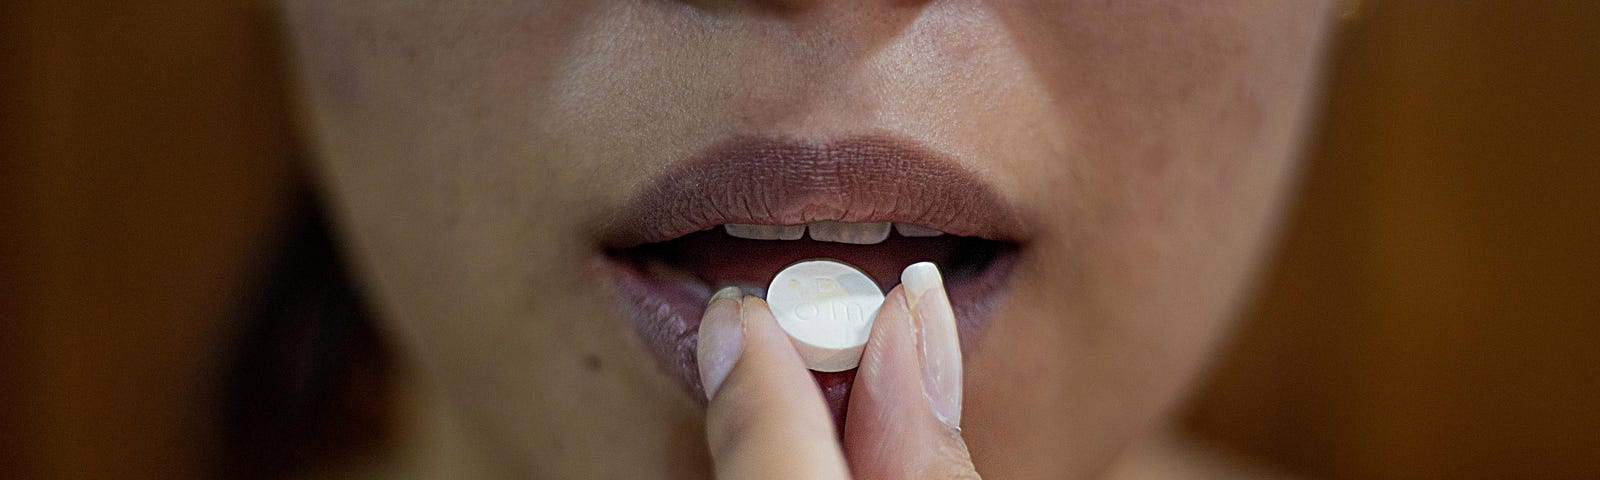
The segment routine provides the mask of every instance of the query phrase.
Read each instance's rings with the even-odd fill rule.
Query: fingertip
[[[864,393],[863,402],[884,394],[892,379],[897,379],[896,372],[911,372],[915,368],[913,326],[905,288],[897,284],[887,295],[877,314],[866,346],[864,350],[853,389],[852,406],[856,403],[855,396]]]
[[[753,295],[745,295],[742,299],[740,306],[740,316],[747,321],[754,319],[763,321],[764,325],[770,322],[771,325],[776,326],[776,319],[771,311],[770,306],[764,299]]]
[[[738,313],[743,325],[743,354],[707,407],[707,435],[718,474],[722,478],[845,478],[846,471],[834,428],[821,394],[793,347],[777,325],[766,303],[757,297],[747,296],[740,302]]]
[[[719,388],[742,354],[743,342],[743,327],[740,312],[740,290],[736,287],[726,287],[711,297],[699,326],[696,357],[702,387],[708,401],[714,397]]]
[[[892,289],[881,306],[852,389],[844,438],[845,449],[852,473],[869,478],[968,478],[976,476],[958,428],[939,410],[939,402],[949,399],[944,391],[927,389],[926,360],[921,350],[922,328],[909,289],[925,285],[920,300],[927,303],[942,299],[936,276],[933,282],[922,282],[917,285],[903,284]],[[940,368],[960,367],[939,361]]]
[[[786,369],[796,368],[803,371],[805,367],[798,354],[794,349],[787,336],[778,325],[769,305],[761,298],[747,294],[740,303],[740,316],[744,323],[747,336],[765,346],[762,350],[763,355],[776,357],[782,360],[794,359],[793,365],[786,361],[779,364]]]

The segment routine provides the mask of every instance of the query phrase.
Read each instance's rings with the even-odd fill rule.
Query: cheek
[[[1055,116],[1064,127],[1063,152],[1029,159],[1031,175],[1016,179],[1031,223],[1041,226],[1026,253],[1028,264],[969,366],[969,413],[974,460],[1032,469],[1055,460],[1062,469],[1101,465],[1126,441],[1156,422],[1177,400],[1223,332],[1267,243],[1284,200],[1312,98],[1324,31],[1323,18],[1268,8],[1247,22],[1225,16],[1225,9],[1186,8],[1170,22],[1142,18],[1159,11],[1112,2],[1092,7],[1103,23],[1052,26],[1049,15],[1011,17],[1012,30],[1057,40],[1048,44],[1027,44],[1031,72],[1046,86]],[[1043,471],[1006,471],[1019,477]]]
[[[1042,49],[1030,58],[1033,73],[1042,79],[1067,138],[1061,155],[1037,159],[1041,174],[1021,180],[1035,224],[1044,226],[1039,235],[1039,263],[1059,269],[1048,274],[1070,282],[1069,294],[1055,296],[1080,316],[1069,325],[1077,336],[1103,331],[1146,331],[1141,336],[1183,352],[1185,342],[1161,340],[1202,334],[1215,326],[1242,289],[1282,201],[1308,111],[1326,19],[1285,8],[1255,5],[1249,18],[1239,17],[1231,6],[1181,7],[1160,2],[1129,2],[1077,7],[1061,14],[1094,15],[1101,22],[1079,22],[1031,48]],[[1013,18],[1016,31],[1045,32],[1060,19]]]
[[[1059,469],[1094,467],[1163,416],[1198,371],[1223,332],[1267,237],[1290,170],[1287,151],[1239,140],[1255,135],[1242,130],[1214,137],[1193,137],[1143,145],[1139,158],[1113,157],[1080,164],[1072,188],[1047,195],[1057,208],[1038,222],[1059,227],[1041,234],[1026,252],[1028,268],[1018,273],[1017,284],[971,363],[969,412],[980,424],[971,427],[975,462],[1016,456],[1018,467],[1045,468],[1049,462],[1026,461],[1039,458],[1060,459]],[[1016,472],[1019,477],[1050,475],[1041,470]],[[1014,451],[1020,443],[1041,450],[1026,454]],[[1241,155],[1202,155],[1209,148]]]
[[[680,453],[697,460],[698,408],[658,375],[624,324],[598,320],[617,318],[580,262],[588,252],[578,220],[589,214],[593,183],[571,179],[575,171],[593,166],[563,159],[549,130],[534,121],[551,103],[571,45],[595,1],[557,9],[525,1],[484,1],[462,9],[464,2],[292,2],[286,5],[320,171],[370,298],[419,374],[441,390],[472,431],[484,433],[492,447],[530,460],[558,477],[641,477],[659,470],[654,463]],[[561,451],[612,453],[549,458]]]

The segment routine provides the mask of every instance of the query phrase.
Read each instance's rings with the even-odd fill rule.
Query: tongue
[[[899,283],[900,272],[907,266],[922,261],[933,261],[943,268],[961,241],[959,237],[950,236],[910,238],[893,235],[882,243],[867,245],[822,242],[806,239],[789,241],[779,240],[752,240],[733,237],[717,229],[692,234],[666,243],[652,245],[650,255],[697,277],[713,288],[726,285],[749,285],[763,288],[784,267],[802,260],[821,258],[835,259],[855,266],[874,279],[881,289],[886,291]]]

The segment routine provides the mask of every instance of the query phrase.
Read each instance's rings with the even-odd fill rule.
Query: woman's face
[[[426,384],[437,386],[458,424],[493,468],[553,478],[704,476],[703,414],[693,360],[694,332],[705,297],[724,283],[762,287],[781,266],[798,259],[831,256],[858,265],[887,287],[906,264],[932,259],[944,269],[958,314],[966,367],[964,434],[980,472],[998,479],[1092,474],[1171,409],[1228,323],[1279,212],[1314,101],[1321,53],[1330,30],[1330,0],[906,1],[770,1],[290,0],[287,10],[324,186],[374,306]],[[748,239],[725,234],[722,224],[803,225],[818,240]],[[836,411],[851,386],[848,373],[816,376]],[[940,237],[882,236],[885,221],[944,231]],[[792,228],[751,228],[758,236],[795,235]],[[825,220],[854,224],[835,237]]]

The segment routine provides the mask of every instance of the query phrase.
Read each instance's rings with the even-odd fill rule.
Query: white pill
[[[824,372],[837,372],[855,368],[859,363],[863,348],[869,336],[874,319],[885,297],[871,278],[851,265],[831,260],[808,260],[791,265],[778,273],[769,285],[766,298],[778,323],[788,335],[809,369]]]

